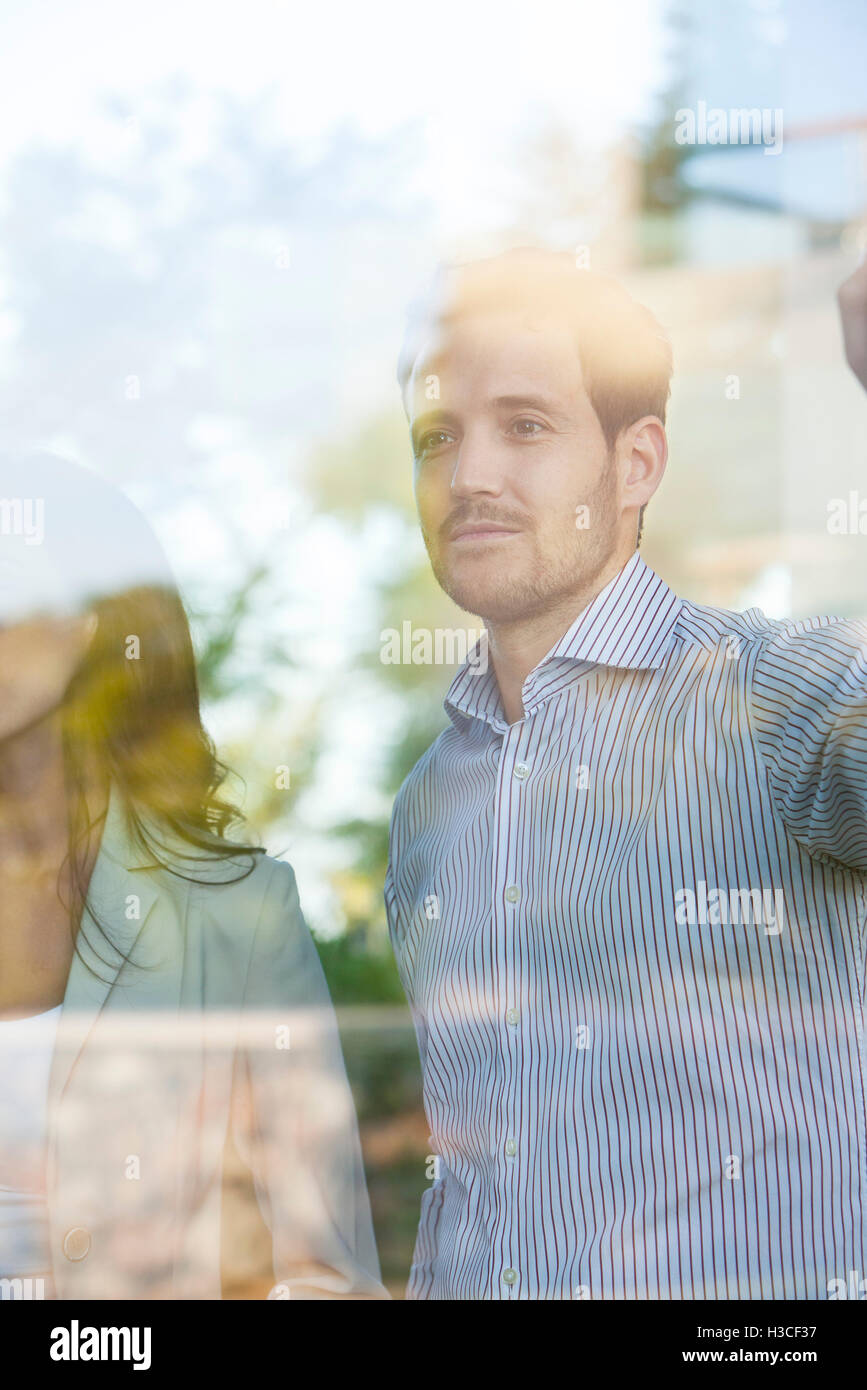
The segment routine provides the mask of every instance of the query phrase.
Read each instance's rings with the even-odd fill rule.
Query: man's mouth
[[[480,521],[461,524],[451,533],[450,540],[456,543],[468,543],[491,540],[502,540],[521,534],[517,529],[504,526],[492,522]]]

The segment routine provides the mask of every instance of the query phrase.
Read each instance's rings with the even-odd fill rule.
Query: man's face
[[[460,607],[493,623],[523,621],[583,592],[611,558],[618,544],[621,517],[615,468],[598,419],[583,384],[577,346],[564,328],[547,322],[532,326],[514,315],[485,315],[463,321],[431,340],[420,353],[406,390],[415,459],[415,495],[425,543],[438,583]]]

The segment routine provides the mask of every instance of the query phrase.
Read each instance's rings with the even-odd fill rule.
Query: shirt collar
[[[604,666],[637,671],[662,667],[682,602],[636,551],[609,584],[582,610],[565,633],[527,677],[523,689],[525,711],[529,711],[563,684],[562,675],[573,676],[575,665]],[[487,632],[483,634],[455,675],[444,702],[445,710],[459,728],[463,716],[506,727],[493,663],[487,661]]]

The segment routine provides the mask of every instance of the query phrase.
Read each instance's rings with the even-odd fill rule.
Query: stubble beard
[[[585,594],[609,562],[616,548],[616,521],[614,509],[615,481],[613,468],[606,468],[588,501],[590,526],[585,530],[566,524],[540,546],[537,533],[529,533],[534,541],[532,559],[516,574],[508,553],[508,542],[498,563],[491,559],[484,567],[486,572],[480,581],[458,580],[445,561],[445,549],[432,545],[429,533],[422,526],[422,533],[435,578],[443,590],[460,609],[483,619],[487,626],[528,621]]]

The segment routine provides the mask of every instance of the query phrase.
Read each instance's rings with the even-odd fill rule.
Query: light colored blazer
[[[113,792],[82,927],[65,994],[49,1082],[47,1188],[52,1271],[58,1298],[111,1299],[212,1299],[221,1297],[221,1266],[231,1265],[232,1252],[221,1248],[221,1178],[224,1147],[228,1134],[253,1174],[260,1209],[273,1238],[274,1298],[387,1297],[380,1278],[354,1111],[332,1008],[318,956],[302,915],[292,867],[260,855],[250,876],[234,885],[221,882],[249,864],[248,858],[206,867],[172,859],[184,873],[207,883],[188,882],[159,867],[133,842],[117,794]],[[110,944],[94,929],[94,912],[108,932]]]

